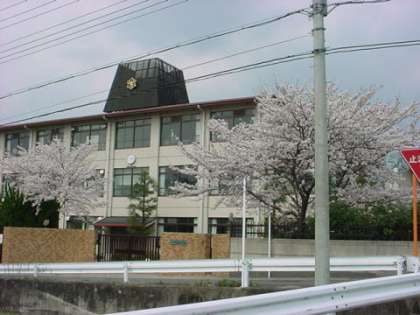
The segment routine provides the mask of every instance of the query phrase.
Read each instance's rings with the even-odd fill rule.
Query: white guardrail
[[[144,310],[109,314],[107,315],[162,315],[166,314],[175,315],[214,315],[218,314],[241,315],[311,315],[342,311],[359,307],[398,300],[420,295],[420,274],[410,274],[333,284],[315,287],[235,298],[218,300],[213,301]]]
[[[396,272],[397,276],[386,277],[335,284],[238,298],[228,299],[185,305],[130,312],[114,313],[121,315],[142,315],[165,314],[177,315],[224,314],[239,314],[243,315],[252,314],[276,314],[291,315],[304,314],[308,315],[335,312],[358,307],[406,298],[420,294],[420,263],[418,257],[390,256],[373,256],[371,257],[334,257],[330,259],[331,271],[361,272],[366,271],[391,271]],[[313,272],[315,263],[314,257],[284,257],[280,258],[248,258],[244,260],[236,259],[157,261],[138,261],[116,262],[82,263],[26,264],[0,264],[0,275],[32,275],[36,277],[40,275],[82,274],[122,274],[125,282],[129,281],[129,274],[171,273],[236,272],[242,272],[242,287],[247,287],[249,280],[249,272],[265,272],[269,271],[292,272]],[[415,272],[412,274],[403,274],[408,272]]]
[[[281,258],[248,258],[244,260],[236,259],[187,260],[167,261],[136,261],[114,262],[79,263],[19,264],[0,264],[0,274],[19,275],[31,274],[35,277],[39,275],[64,274],[121,274],[125,283],[129,281],[129,274],[174,273],[237,272],[242,272],[242,287],[248,287],[249,281],[249,272],[266,272],[270,271],[291,272],[313,272],[315,268],[315,261],[313,257],[283,257]],[[371,257],[332,257],[330,260],[330,271],[345,271],[349,272],[376,271],[393,271],[399,274],[405,273],[408,265],[407,261],[410,261],[410,266],[418,266],[417,260],[401,256],[373,256]]]

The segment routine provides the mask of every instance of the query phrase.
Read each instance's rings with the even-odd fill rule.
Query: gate
[[[138,260],[159,260],[159,237],[130,235],[104,234],[98,234],[98,240],[97,261],[115,261]]]

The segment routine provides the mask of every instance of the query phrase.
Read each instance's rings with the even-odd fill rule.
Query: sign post
[[[412,195],[413,215],[413,256],[418,256],[418,233],[417,226],[418,228],[417,220],[418,216],[417,201],[417,180],[415,175],[413,173],[412,178]]]
[[[401,155],[406,162],[410,168],[412,172],[412,196],[413,218],[413,256],[418,256],[418,220],[417,197],[417,180],[420,181],[420,148],[406,148],[401,151]]]

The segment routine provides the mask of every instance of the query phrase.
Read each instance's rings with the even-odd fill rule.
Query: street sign
[[[420,182],[420,148],[408,148],[401,150],[401,154],[404,159],[416,177],[419,182]]]
[[[404,159],[412,171],[412,196],[413,218],[413,243],[412,247],[413,251],[413,256],[419,256],[418,247],[418,224],[417,189],[417,180],[420,181],[420,148],[407,148],[402,150],[401,149],[401,154]]]

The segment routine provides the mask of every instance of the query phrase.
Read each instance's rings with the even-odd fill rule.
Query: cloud
[[[308,0],[287,1],[269,0],[214,0],[210,1],[194,0],[181,5],[68,43],[0,66],[0,95],[4,93],[126,58],[227,28],[270,17],[303,7],[308,7],[312,2]],[[417,47],[396,49],[327,57],[327,77],[347,89],[356,89],[363,85],[383,84],[382,95],[385,99],[401,94],[405,100],[420,99],[418,84],[420,64]],[[342,6],[333,11],[326,19],[326,42],[329,47],[344,45],[420,38],[417,14],[420,8],[420,2],[416,0],[403,0],[379,4]],[[306,16],[298,15],[265,26],[168,52],[158,56],[176,66],[181,67],[297,36],[311,33],[312,21]],[[308,83],[312,82],[311,61],[300,61],[268,68],[256,70],[187,85],[191,102],[253,95],[264,85],[273,84],[275,80]],[[115,67],[18,96],[0,100],[0,123],[7,117],[33,111],[70,99],[111,87]],[[184,76],[189,77],[312,49],[312,38],[304,39],[186,71]],[[20,24],[6,30],[0,30],[1,41],[4,42],[116,2],[111,0],[89,2],[83,1],[64,10]],[[77,116],[101,111],[102,106],[94,106],[81,110],[73,111],[65,115]],[[128,0],[114,9],[134,4],[135,0]]]

